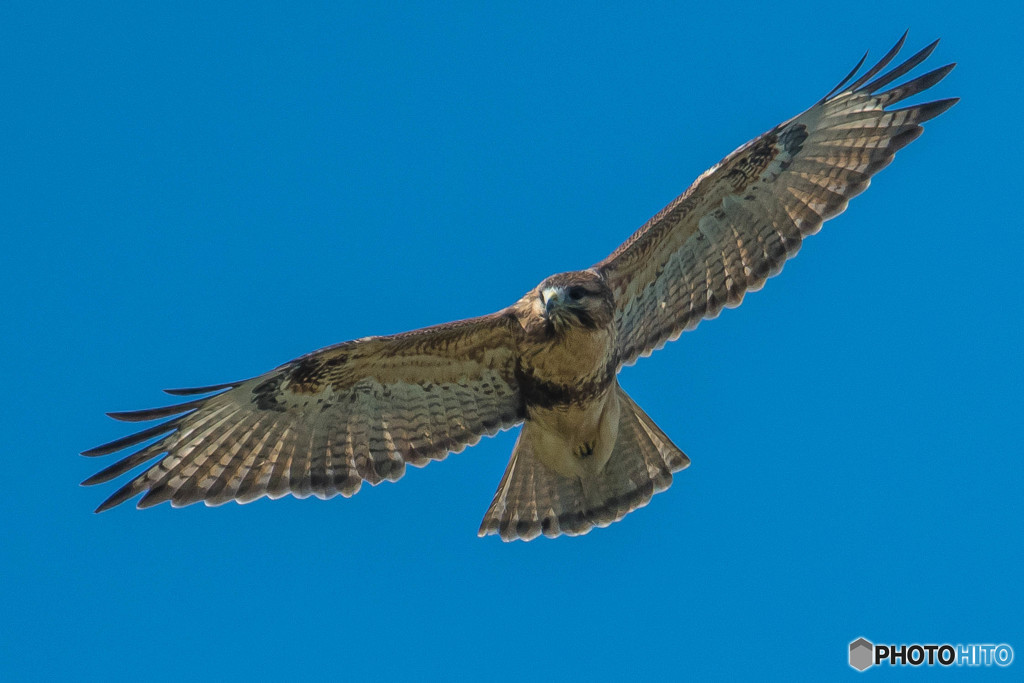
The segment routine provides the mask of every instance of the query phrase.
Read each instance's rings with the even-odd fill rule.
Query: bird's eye
[[[578,286],[573,286],[568,291],[568,295],[571,300],[577,301],[583,298],[587,293],[584,287]]]

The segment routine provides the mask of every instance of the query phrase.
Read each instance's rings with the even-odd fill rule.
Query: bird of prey
[[[422,466],[521,422],[523,427],[478,534],[498,534],[504,540],[583,534],[618,520],[666,488],[690,460],[620,387],[616,373],[728,307],[739,306],[746,292],[760,289],[826,220],[842,212],[899,150],[922,134],[921,124],[950,109],[956,97],[898,108],[890,107],[933,86],[951,71],[953,63],[892,86],[931,55],[937,41],[883,74],[904,43],[906,34],[877,64],[858,77],[864,58],[838,86],[807,110],[745,144],[700,176],[691,186],[602,261],[586,269],[551,275],[509,307],[492,314],[394,335],[362,338],[311,352],[253,379],[197,388],[168,390],[171,395],[196,397],[176,405],[109,415],[130,422],[171,419],[83,453],[95,457],[146,444],[82,483],[104,483],[156,459],[100,505],[99,513],[141,494],[140,509],[168,500],[175,506],[251,501],[261,497],[354,495],[365,481],[374,484],[403,477],[407,465]]]

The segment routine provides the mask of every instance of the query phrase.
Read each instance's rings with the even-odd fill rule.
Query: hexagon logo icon
[[[862,637],[850,643],[849,648],[849,665],[855,669],[862,672],[873,665],[873,644]]]

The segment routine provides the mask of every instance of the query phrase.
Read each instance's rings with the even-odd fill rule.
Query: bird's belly
[[[581,405],[577,404],[547,408],[533,408],[528,411],[527,421],[531,430],[536,457],[550,469],[564,476],[582,478],[600,473],[610,458],[617,435],[619,415],[619,403],[616,393],[611,385],[606,391]]]

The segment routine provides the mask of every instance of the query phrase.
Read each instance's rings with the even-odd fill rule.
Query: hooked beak
[[[560,304],[564,299],[565,292],[560,287],[547,287],[541,291],[541,296],[545,311],[545,316],[550,316],[552,310]]]

